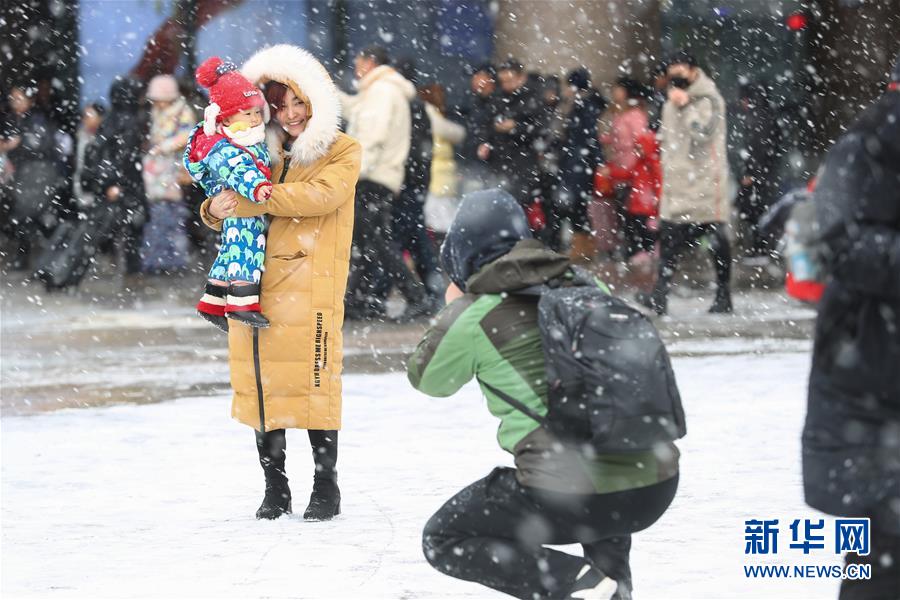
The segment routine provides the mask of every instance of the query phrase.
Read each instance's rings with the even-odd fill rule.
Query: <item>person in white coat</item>
[[[363,148],[360,177],[357,186],[353,243],[355,249],[348,287],[346,310],[348,318],[376,318],[384,315],[384,300],[376,292],[376,284],[388,280],[401,291],[408,304],[403,318],[410,319],[431,312],[431,306],[423,286],[407,267],[393,241],[391,232],[392,206],[403,183],[411,136],[410,102],[416,95],[415,87],[388,64],[388,55],[382,47],[372,46],[362,50],[354,60],[358,94],[341,96],[347,123],[347,133],[358,140]]]
[[[667,313],[667,294],[681,256],[687,249],[699,245],[701,238],[708,238],[716,269],[717,289],[710,313],[732,313],[730,286],[731,258],[729,242],[726,231],[729,210],[727,194],[729,176],[726,156],[726,126],[725,103],[715,84],[698,66],[694,57],[681,50],[670,59],[668,70],[669,81],[668,98],[663,108],[659,134],[661,139],[662,191],[660,206],[661,227],[660,232],[661,255],[657,279],[652,295],[639,295],[639,301],[659,314]]]

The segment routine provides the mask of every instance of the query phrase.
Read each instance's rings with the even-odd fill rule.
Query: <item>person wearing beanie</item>
[[[184,166],[209,197],[229,188],[254,203],[263,203],[269,198],[272,189],[269,152],[265,143],[265,131],[267,107],[261,90],[240,74],[234,64],[212,57],[199,66],[196,72],[197,83],[209,90],[210,105],[204,110],[204,119],[193,131],[183,157]],[[266,241],[264,216],[230,217],[223,223],[220,249],[209,273],[205,292],[197,306],[198,314],[224,331],[228,331],[228,319],[238,321],[255,328],[268,327],[270,322],[262,315],[259,300],[259,285],[264,266]]]

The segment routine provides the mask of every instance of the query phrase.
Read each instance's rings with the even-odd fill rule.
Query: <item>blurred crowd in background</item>
[[[536,237],[580,262],[607,261],[650,271],[659,260],[660,200],[663,172],[659,137],[664,105],[673,87],[687,88],[690,82],[672,75],[671,60],[658,64],[648,82],[623,75],[610,82],[596,82],[586,68],[573,69],[563,77],[532,72],[512,56],[502,63],[473,65],[469,90],[460,104],[450,106],[442,82],[424,79],[412,60],[392,57],[379,47],[366,52],[416,86],[409,104],[410,130],[394,132],[393,141],[408,137],[409,147],[403,183],[381,210],[390,211],[390,257],[377,257],[384,263],[400,257],[407,267],[379,274],[379,282],[367,281],[364,292],[350,282],[348,315],[366,319],[384,315],[382,303],[395,285],[403,291],[403,278],[413,278],[427,296],[406,299],[417,304],[416,315],[437,311],[445,284],[436,256],[463,193],[498,186],[510,192],[524,207]],[[146,85],[124,76],[113,83],[109,107],[97,102],[85,106],[76,135],[68,135],[54,118],[52,89],[44,85],[17,85],[5,94],[0,125],[0,191],[3,217],[0,226],[8,239],[7,266],[41,275],[42,269],[80,224],[100,253],[107,253],[125,275],[171,273],[202,267],[213,254],[216,237],[201,224],[196,210],[203,197],[179,163],[188,135],[206,103],[196,90],[168,75],[157,75]],[[764,84],[744,81],[739,104],[723,115],[728,133],[728,189],[722,191],[734,203],[720,221],[732,221],[741,258],[766,261],[773,249],[755,225],[780,192],[774,177],[780,145],[778,124]],[[76,284],[84,273],[76,273],[54,287]],[[118,214],[98,216],[99,208],[115,205]],[[702,70],[691,56],[672,58]],[[699,172],[712,167],[701,162],[694,166]]]

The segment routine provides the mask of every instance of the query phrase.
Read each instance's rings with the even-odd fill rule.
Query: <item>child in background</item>
[[[272,189],[269,152],[264,142],[267,108],[261,91],[238,72],[235,65],[214,57],[204,62],[196,71],[196,82],[210,90],[210,105],[204,110],[204,121],[197,125],[191,135],[184,156],[184,166],[209,197],[229,188],[255,203],[266,202]],[[229,318],[257,328],[269,326],[269,322],[261,313],[259,301],[259,282],[264,269],[265,249],[265,218],[261,217],[230,217],[223,221],[220,249],[208,276],[205,292],[197,306],[198,314],[226,332]]]
[[[649,264],[656,239],[656,220],[658,216],[662,181],[662,172],[659,146],[656,136],[652,130],[646,128],[635,136],[635,154],[638,158],[629,171],[622,170],[610,165],[610,176],[614,179],[627,182],[630,189],[624,208],[624,227],[626,255],[630,262],[635,265]]]

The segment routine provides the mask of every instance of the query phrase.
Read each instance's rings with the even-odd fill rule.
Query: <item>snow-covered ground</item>
[[[411,390],[402,374],[345,376],[345,417],[339,464],[344,514],[331,523],[304,523],[299,515],[263,523],[252,517],[261,497],[262,481],[251,430],[228,419],[228,397],[192,398],[151,405],[64,410],[27,417],[7,417],[2,420],[2,597],[155,598],[485,598],[503,597],[477,585],[451,579],[431,569],[420,554],[420,530],[427,519],[452,493],[510,459],[494,443],[495,424],[473,384],[451,399],[429,399]],[[836,598],[835,580],[747,580],[744,572],[744,519],[819,517],[802,502],[799,434],[802,426],[809,361],[808,344],[762,345],[730,340],[718,355],[713,342],[696,357],[677,356],[674,361],[688,417],[689,436],[680,443],[683,454],[680,490],[671,509],[655,527],[634,537],[633,562],[636,598]],[[304,508],[311,477],[311,460],[304,432],[289,432],[288,468],[298,513]],[[764,564],[837,564],[838,558],[826,552],[806,560],[795,550]]]

